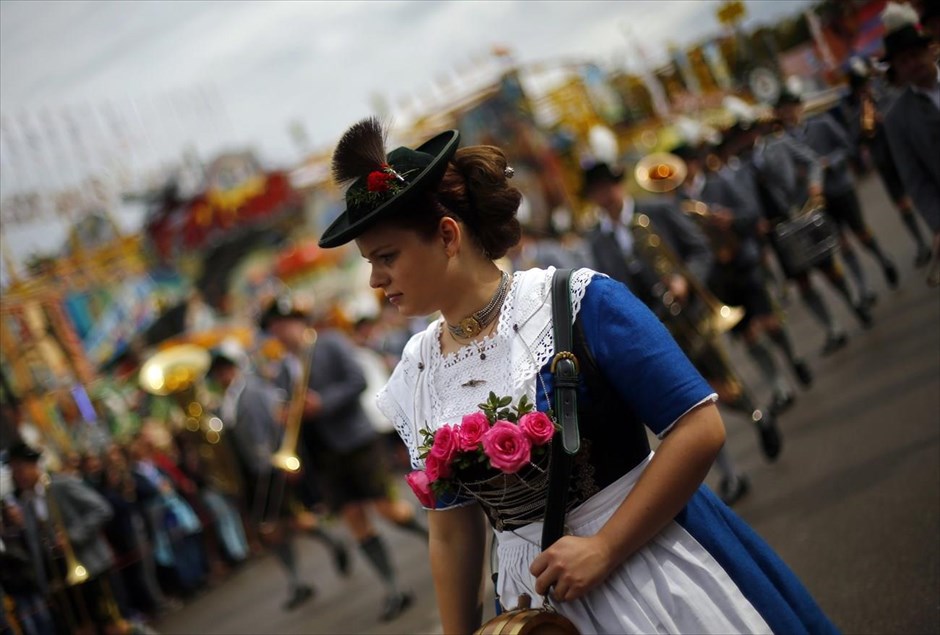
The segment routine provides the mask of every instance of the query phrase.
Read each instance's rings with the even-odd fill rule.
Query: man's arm
[[[361,394],[367,387],[365,376],[357,362],[350,342],[336,332],[326,337],[321,336],[321,340],[316,346],[324,346],[326,355],[322,358],[328,363],[311,369],[311,373],[329,373],[329,379],[317,389],[320,401],[319,417],[331,417],[359,400]]]

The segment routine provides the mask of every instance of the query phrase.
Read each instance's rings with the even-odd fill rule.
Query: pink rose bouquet
[[[460,424],[447,424],[434,431],[422,430],[423,440],[421,458],[425,459],[425,469],[412,472],[405,478],[421,504],[426,507],[433,507],[438,494],[458,491],[462,477],[472,475],[476,479],[497,474],[516,474],[546,454],[557,427],[549,414],[538,412],[524,395],[515,406],[510,397],[498,397],[491,392],[488,401],[479,405],[480,410],[463,416]]]

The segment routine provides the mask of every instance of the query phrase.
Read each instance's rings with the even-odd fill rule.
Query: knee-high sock
[[[771,387],[776,396],[783,396],[789,393],[789,387],[779,371],[771,353],[762,342],[758,341],[747,344],[747,350],[750,356],[755,362],[764,378]]]
[[[909,210],[901,214],[902,221],[913,238],[919,251],[922,251],[928,248],[928,246],[921,231],[916,218],[913,212]]]
[[[842,253],[843,259],[857,284],[862,298],[868,295],[871,291],[866,277],[863,271],[855,251],[845,249]]]
[[[379,575],[386,587],[389,593],[398,593],[395,572],[391,564],[385,544],[378,535],[374,535],[359,543],[359,547],[370,563]]]
[[[869,234],[868,239],[862,242],[863,247],[877,258],[882,267],[886,267],[887,265],[891,264],[890,260],[882,250],[874,235]]]
[[[840,326],[828,309],[822,297],[814,287],[810,286],[801,291],[801,297],[813,316],[825,327],[830,334],[840,333],[842,330]],[[848,294],[848,288],[845,284],[844,278],[842,278],[842,286]],[[851,297],[847,298],[851,305]]]
[[[778,349],[782,351],[791,365],[795,364],[801,361],[797,356],[793,347],[791,338],[785,327],[781,326],[780,328],[775,330],[771,329],[767,329],[767,337]]]
[[[299,579],[298,575],[295,555],[292,542],[289,538],[273,546],[272,551],[285,570],[288,578],[289,589],[292,593],[299,584]]]
[[[722,476],[722,480],[726,480],[732,485],[738,480],[739,474],[734,465],[726,446],[722,446],[717,455],[715,461],[715,465]]]

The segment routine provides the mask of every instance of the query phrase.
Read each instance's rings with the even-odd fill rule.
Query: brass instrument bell
[[[300,429],[302,423],[304,404],[309,381],[313,353],[317,338],[317,330],[308,327],[303,333],[304,348],[301,360],[302,368],[301,375],[294,387],[288,407],[285,429],[280,446],[271,459],[272,464],[275,468],[292,473],[300,470],[301,463],[297,453]]]
[[[654,193],[665,193],[677,189],[684,181],[688,172],[687,164],[679,157],[674,154],[666,152],[656,152],[645,156],[636,163],[634,174],[637,183],[642,189]]]
[[[62,551],[65,559],[66,573],[65,582],[67,586],[74,586],[79,585],[87,581],[89,577],[88,571],[78,560],[73,547],[67,535],[63,518],[57,502],[51,490],[51,479],[48,473],[42,473],[40,479],[47,492],[46,500],[53,523],[57,530],[61,531],[64,537],[62,541]]]

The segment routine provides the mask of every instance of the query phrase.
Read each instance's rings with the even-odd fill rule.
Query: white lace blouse
[[[459,423],[463,415],[479,410],[478,404],[485,402],[490,392],[517,400],[525,395],[535,403],[539,371],[554,354],[551,302],[551,280],[554,268],[516,272],[513,276],[511,289],[502,307],[495,332],[481,342],[473,343],[447,356],[441,355],[440,338],[443,320],[438,319],[410,340],[397,367],[377,398],[378,407],[392,422],[408,448],[414,468],[423,467],[418,448],[422,440],[421,429],[437,430],[441,425]],[[588,285],[596,273],[588,268],[574,271],[571,281],[572,319],[576,317]]]

